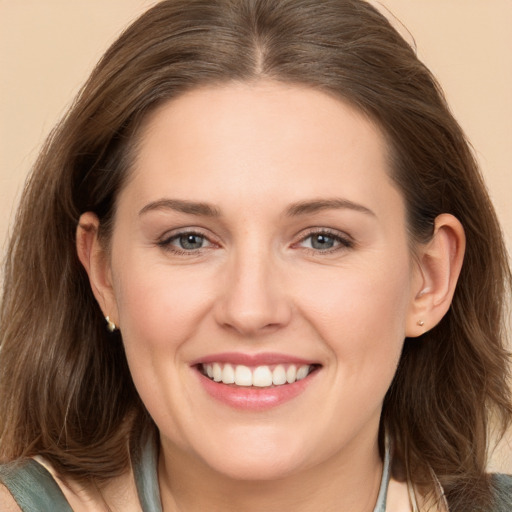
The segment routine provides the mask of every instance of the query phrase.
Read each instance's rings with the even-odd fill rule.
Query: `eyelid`
[[[201,252],[212,247],[219,246],[218,242],[212,240],[213,237],[205,233],[203,229],[197,227],[192,226],[188,227],[178,228],[177,229],[165,232],[156,242],[156,245],[169,252],[181,255],[196,255]],[[202,247],[197,249],[185,250],[172,245],[172,241],[173,241],[184,235],[195,235],[203,238],[208,241],[209,245],[206,247]]]
[[[338,245],[333,248],[322,250],[303,247],[301,248],[317,255],[326,254],[348,249],[353,248],[355,244],[355,240],[348,233],[330,228],[322,227],[312,227],[304,231],[297,237],[297,241],[292,244],[292,247],[297,246],[313,235],[325,235],[334,239],[338,242]]]

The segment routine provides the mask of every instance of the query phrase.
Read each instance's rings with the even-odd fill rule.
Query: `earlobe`
[[[111,321],[117,323],[117,310],[115,298],[112,286],[111,271],[108,257],[98,238],[99,221],[96,215],[90,211],[82,214],[79,220],[76,233],[76,246],[78,257],[88,275],[92,291],[104,315],[109,317]]]
[[[416,274],[412,292],[411,305],[407,320],[406,331],[406,337],[416,337],[431,329],[439,323],[450,307],[462,266],[465,248],[465,237],[464,230],[460,222],[453,216],[449,214],[441,214],[435,220],[434,235],[429,242],[419,247],[418,252]]]

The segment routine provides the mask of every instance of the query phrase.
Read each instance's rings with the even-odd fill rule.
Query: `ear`
[[[91,212],[86,212],[80,216],[77,228],[76,237],[76,246],[78,256],[88,275],[92,291],[105,317],[108,316],[114,324],[118,324],[118,311],[112,284],[112,276],[109,257],[98,238],[99,221],[96,215]]]
[[[435,220],[434,235],[429,242],[419,247],[413,281],[412,298],[406,324],[406,337],[416,337],[431,329],[439,323],[450,307],[463,262],[465,247],[465,237],[464,230],[460,222],[453,216],[449,214],[441,214]]]

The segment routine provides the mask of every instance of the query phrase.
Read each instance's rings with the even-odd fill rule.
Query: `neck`
[[[373,441],[349,447],[333,455],[321,464],[298,471],[273,480],[247,480],[237,479],[218,472],[200,460],[163,441],[159,463],[159,482],[164,512],[196,512],[207,510],[214,512],[227,512],[243,510],[248,512],[293,510],[295,512],[331,511],[372,512],[378,495],[382,473],[382,462],[379,456],[376,435]]]

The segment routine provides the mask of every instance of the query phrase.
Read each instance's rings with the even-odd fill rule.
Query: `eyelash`
[[[308,253],[315,255],[329,254],[354,247],[354,241],[348,235],[342,236],[339,232],[323,228],[312,228],[309,232],[301,237],[298,241],[292,244],[292,247],[296,247],[307,240],[315,236],[324,236],[333,240],[336,245],[328,249],[318,249],[303,247]],[[200,254],[206,247],[187,250],[178,248],[172,245],[173,242],[185,236],[196,236],[208,242],[212,247],[216,244],[210,241],[206,235],[198,231],[190,230],[184,230],[164,238],[156,243],[157,245],[165,250],[173,253],[177,255],[192,256]]]
[[[303,247],[307,252],[315,256],[335,253],[344,250],[354,248],[354,241],[347,235],[342,235],[340,232],[324,228],[311,228],[307,234],[302,236],[299,241],[292,245],[296,246],[315,236],[324,236],[328,238],[333,239],[336,244],[334,247],[327,249],[318,249]]]
[[[181,249],[177,247],[172,245],[172,241],[178,240],[182,237],[187,236],[194,236],[199,237],[208,242],[212,245],[216,245],[213,242],[209,241],[207,237],[202,233],[197,231],[191,230],[184,230],[182,231],[168,236],[157,242],[157,245],[165,250],[173,253],[177,255],[191,256],[199,254],[204,248],[203,247],[196,249],[189,250]]]

